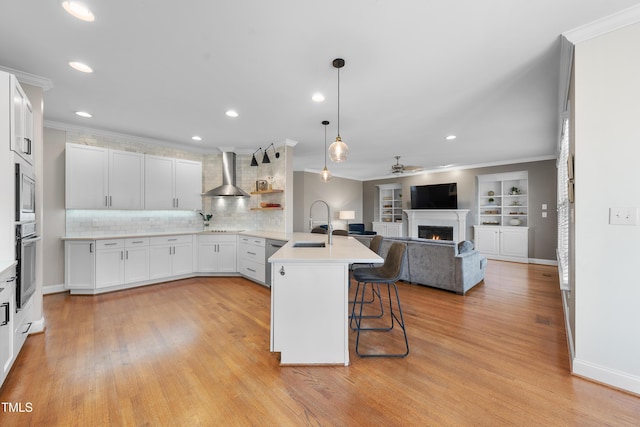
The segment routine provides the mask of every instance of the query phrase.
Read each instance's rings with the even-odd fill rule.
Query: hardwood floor
[[[572,425],[577,426],[638,425],[640,421],[640,397],[571,376],[555,267],[489,261],[485,282],[474,288],[465,297],[427,287],[398,283],[409,338],[410,354],[405,359],[359,358],[353,351],[355,333],[351,333],[351,365],[347,367],[279,367],[278,355],[269,352],[269,290],[241,278],[201,278],[178,281],[91,297],[60,294],[45,296],[46,333],[29,337],[13,369],[0,392],[0,402],[31,404],[32,412],[0,411],[0,426],[51,426],[162,425],[193,426],[228,425],[385,425]],[[387,345],[384,333],[371,336],[377,346]]]

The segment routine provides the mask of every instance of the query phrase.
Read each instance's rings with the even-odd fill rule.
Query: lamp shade
[[[331,144],[329,148],[329,156],[333,162],[342,162],[346,160],[349,153],[349,147],[342,141],[340,136],[337,136],[336,141]]]
[[[349,220],[351,219],[355,219],[355,211],[339,211],[339,219]]]

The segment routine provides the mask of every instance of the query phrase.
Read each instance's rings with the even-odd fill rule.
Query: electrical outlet
[[[610,208],[609,224],[614,225],[637,225],[637,208],[631,207],[616,207],[614,208]]]

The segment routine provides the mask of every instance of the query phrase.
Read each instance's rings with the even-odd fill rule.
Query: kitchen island
[[[328,235],[305,233],[293,233],[289,242],[267,260],[272,264],[271,273],[271,332],[270,351],[280,353],[280,365],[349,365],[349,322],[348,316],[350,308],[348,303],[349,279],[349,265],[353,263],[383,263],[382,258],[352,237],[342,236],[332,236],[333,244],[329,245],[327,241]],[[325,242],[325,247],[308,247],[320,242]]]

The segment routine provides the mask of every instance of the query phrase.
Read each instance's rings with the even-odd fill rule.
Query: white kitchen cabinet
[[[192,235],[175,235],[177,236],[157,237],[153,237],[149,239],[149,277],[151,280],[189,274],[193,272],[193,242]]]
[[[233,273],[237,272],[236,259],[237,261],[237,239],[235,235],[198,235],[198,272],[207,273]]]
[[[378,234],[382,235],[382,236],[391,238],[394,237],[403,237],[403,223],[373,222],[372,223],[372,230]]]
[[[96,241],[96,255],[95,268],[96,272],[95,279],[95,288],[97,289],[121,285],[124,281],[125,264],[124,259],[124,241],[121,239],[112,239],[110,240],[100,240]]]
[[[67,240],[65,243],[65,289],[72,290],[90,290],[95,289],[95,241],[75,241]]]
[[[105,148],[67,143],[65,155],[65,208],[70,209],[144,209],[144,154]]]
[[[14,327],[13,344],[15,357],[17,356],[22,348],[30,331],[32,324],[31,320],[33,308],[33,299],[32,297],[23,308],[16,312],[14,319]]]
[[[25,93],[14,75],[10,75],[10,87],[12,103],[11,138],[11,150],[15,152],[30,164],[34,165],[33,150],[33,113],[31,105]]]
[[[529,227],[518,227],[483,225],[474,225],[474,234],[475,248],[481,253],[492,259],[528,263],[528,239]]]
[[[194,161],[151,155],[145,155],[145,209],[168,210],[176,209],[185,210],[202,210],[202,163]]]
[[[266,239],[257,237],[247,236],[240,236],[238,248],[238,272],[244,276],[265,285],[266,281],[266,266],[265,261]]]
[[[125,249],[124,254],[125,265],[124,282],[125,284],[145,281],[149,280],[149,238],[128,238],[130,239],[125,239],[124,244]]]
[[[0,385],[2,384],[10,369],[14,358],[14,325],[15,303],[15,266],[4,272],[0,277]]]

